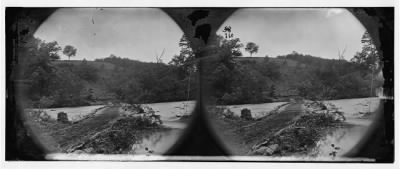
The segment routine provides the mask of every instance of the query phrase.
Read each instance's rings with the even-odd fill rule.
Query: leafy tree
[[[21,65],[24,65],[24,67],[21,67],[22,74],[22,78],[27,79],[31,81],[30,89],[28,91],[30,97],[36,99],[44,96],[48,96],[52,93],[48,89],[51,84],[53,83],[56,71],[56,68],[50,62],[59,58],[58,51],[61,50],[56,41],[51,42],[47,43],[38,39],[33,39],[29,42],[33,42],[25,47],[29,52],[25,53],[25,55],[20,56],[22,61]]]
[[[276,89],[275,85],[271,85],[269,91],[270,89],[269,96],[271,97],[275,97],[276,95],[275,91]]]
[[[83,100],[85,96],[81,96],[81,92],[83,88],[83,84],[81,79],[72,72],[67,69],[63,68],[64,69],[58,69],[57,74],[57,75],[54,80],[54,83],[47,89],[53,91],[52,96],[54,97],[55,103],[52,107],[71,106],[76,106],[85,105],[89,104],[87,103]]]
[[[222,39],[222,43],[221,43],[220,47],[222,50],[222,52],[226,52],[226,54],[230,54],[231,58],[232,57],[242,56],[242,54],[240,50],[243,46],[243,44],[241,43],[239,38],[232,38],[230,39]]]
[[[196,71],[195,57],[193,49],[191,48],[191,44],[190,42],[185,35],[183,35],[180,40],[179,45],[181,48],[180,53],[179,55],[175,55],[169,63],[169,65],[177,66],[181,74],[181,77],[185,77],[192,73]]]
[[[380,58],[380,57],[375,45],[374,46],[373,41],[369,33],[366,31],[363,35],[361,41],[363,45],[362,50],[361,52],[357,52],[355,56],[351,59],[351,61],[358,64],[364,68],[370,70],[372,75],[371,78],[371,83],[370,87],[371,89],[370,94],[372,97],[373,93],[373,87],[374,75],[377,74],[381,67]]]
[[[268,55],[265,55],[263,62],[264,61],[265,62],[269,62],[270,59]]]
[[[74,47],[70,45],[66,45],[64,48],[63,53],[64,55],[68,56],[68,57],[70,61],[70,57],[75,56],[77,51],[78,50]]]
[[[362,65],[362,66],[371,70],[374,71],[378,70],[380,67],[380,58],[377,50],[375,44],[374,46],[373,41],[369,33],[366,31],[363,35],[361,41],[361,42],[363,45],[361,52],[357,52],[355,56],[350,60],[353,62]]]
[[[39,55],[43,56],[50,61],[54,60],[58,60],[60,58],[58,54],[58,53],[61,49],[61,48],[56,41],[49,42],[47,43],[43,41],[40,43],[39,50]]]
[[[248,42],[246,45],[245,50],[250,53],[250,55],[251,57],[253,53],[257,53],[259,48],[259,46],[253,42]]]

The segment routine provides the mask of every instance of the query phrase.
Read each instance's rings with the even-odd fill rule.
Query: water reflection
[[[333,159],[337,156],[343,156],[359,143],[368,130],[369,127],[372,122],[371,118],[365,119],[367,118],[359,118],[361,117],[356,118],[354,117],[347,120],[346,125],[341,128],[334,128],[327,131],[326,136],[317,142],[317,146],[316,146],[311,154],[313,156],[327,157],[328,156],[332,157]]]
[[[325,137],[318,142],[317,141],[317,145],[312,154],[314,156],[330,156],[333,158],[336,156],[342,156],[352,149],[360,140],[367,130],[368,128],[365,126],[353,126],[355,127],[350,127],[335,129],[328,132],[326,137]]]
[[[339,128],[333,128],[326,132],[326,136],[317,142],[317,146],[313,150],[310,155],[314,156],[323,157],[332,157],[333,159],[337,156],[343,156],[359,143],[364,135],[366,134],[375,117],[376,114],[374,113],[377,109],[380,103],[378,98],[369,98],[365,99],[350,99],[330,101],[330,102],[341,106],[341,111],[345,112],[346,121],[343,127]],[[369,108],[373,111],[367,114]]]
[[[132,148],[129,154],[148,154],[146,155],[155,154],[162,154],[166,152],[176,141],[176,138],[181,134],[182,130],[180,129],[169,129],[171,130],[157,132],[149,133],[145,134],[142,138],[143,139],[139,140],[132,145]]]

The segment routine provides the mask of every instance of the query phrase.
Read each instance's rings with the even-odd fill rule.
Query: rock
[[[179,119],[182,120],[187,120],[191,118],[191,115],[187,114],[182,115]]]
[[[79,154],[85,153],[86,152],[82,150],[77,150],[72,153]]]
[[[243,119],[248,120],[253,120],[251,113],[251,111],[249,109],[245,108],[241,110],[241,116],[239,116]]]
[[[324,114],[328,112],[325,110],[318,110],[316,111],[312,111],[315,113],[320,114]]]
[[[67,114],[68,113],[60,112],[57,114],[57,120],[58,122],[67,123],[69,122]]]
[[[268,146],[266,152],[264,152],[268,155],[271,155],[272,154],[276,151],[279,146],[278,144],[275,144]]]
[[[231,110],[227,108],[228,109],[224,109],[223,114],[224,117],[227,118],[231,118],[235,115],[234,114]]]
[[[258,154],[267,155],[271,155],[278,149],[279,145],[277,144],[273,144],[268,146],[263,146],[255,150],[255,153]]]
[[[131,151],[135,152],[135,151],[140,149],[141,147],[141,145],[139,144],[133,144],[131,148]]]
[[[40,112],[39,117],[40,120],[43,121],[47,121],[51,118],[50,117],[46,112]]]
[[[333,116],[334,120],[337,121],[345,121],[346,119],[343,112],[337,111],[332,111],[328,113],[332,116]]]
[[[154,124],[160,124],[161,126],[162,122],[160,118],[160,115],[152,115],[151,117],[150,115],[151,121],[151,123]]]
[[[95,149],[91,147],[87,148],[83,150],[85,153],[90,153]]]
[[[263,154],[267,151],[268,147],[261,147],[255,150],[255,154]]]

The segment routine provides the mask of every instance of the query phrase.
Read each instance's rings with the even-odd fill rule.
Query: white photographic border
[[[1,44],[0,49],[2,58],[0,62],[2,82],[0,84],[2,89],[0,92],[2,98],[6,98],[5,83],[5,20],[5,8],[8,7],[395,7],[395,56],[394,65],[399,65],[398,56],[399,58],[399,34],[398,30],[399,16],[399,0],[267,0],[223,0],[219,1],[215,0],[143,0],[87,0],[83,1],[77,0],[1,0],[1,34],[0,32]],[[322,168],[326,169],[333,168],[354,168],[358,169],[379,168],[399,168],[399,134],[398,130],[400,125],[396,122],[400,121],[399,117],[397,113],[399,109],[395,106],[395,163],[391,164],[350,163],[319,163],[267,162],[204,162],[188,161],[176,162],[172,161],[158,162],[140,162],[90,161],[48,161],[39,162],[17,161],[5,161],[5,101],[1,101],[0,105],[2,112],[0,118],[1,129],[0,150],[1,150],[0,159],[0,168],[65,168],[69,169],[74,168],[94,168],[98,169],[105,168],[211,168],[228,168],[233,169],[240,168],[293,168],[297,169],[302,168]],[[395,66],[395,86],[399,85],[399,69]],[[395,89],[395,98],[399,95],[399,91]],[[399,100],[394,100],[396,105],[400,105]]]

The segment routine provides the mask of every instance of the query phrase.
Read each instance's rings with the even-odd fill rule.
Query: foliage
[[[50,42],[46,42],[32,37],[26,39],[26,43],[20,44],[19,49],[18,58],[20,61],[17,66],[18,70],[18,79],[23,79],[27,80],[31,82],[27,90],[28,97],[33,99],[38,100],[42,97],[51,95],[51,91],[47,90],[55,83],[54,79],[56,78],[56,68],[50,63],[54,60],[58,60],[59,56],[57,52],[61,49],[56,41]]]
[[[54,105],[54,99],[49,97],[43,96],[43,98],[42,96],[38,102],[38,105],[35,107],[40,107],[38,108],[45,107],[52,107],[50,106]]]
[[[210,75],[207,79],[209,84],[213,87],[213,97],[215,97],[220,104],[236,104],[253,103],[270,102],[271,100],[269,96],[265,95],[263,91],[268,90],[268,84],[267,86],[268,79],[276,79],[280,77],[278,67],[275,63],[266,61],[261,63],[251,62],[237,61],[237,56],[242,56],[240,50],[243,46],[239,38],[230,38],[226,39],[220,36],[217,39],[219,46],[217,46],[216,59],[211,61],[210,66],[208,69]]]
[[[80,77],[80,78],[89,82],[96,82],[98,79],[98,74],[96,72],[98,71],[96,67],[89,65],[86,60],[83,60],[82,63],[74,68],[74,73]]]
[[[83,80],[76,74],[81,74],[81,72],[72,72],[69,68],[53,64],[53,62],[59,59],[58,53],[61,49],[61,48],[56,41],[50,42],[46,42],[36,38],[32,37],[26,39],[27,42],[20,46],[21,50],[18,56],[20,61],[17,66],[18,66],[19,74],[18,78],[30,81],[26,95],[33,102],[35,107],[49,107],[68,106],[87,105],[88,103],[81,96],[81,91],[83,87]],[[91,68],[88,66],[82,66],[86,69]],[[89,70],[86,72],[96,72],[93,70]],[[78,71],[81,69],[73,69]]]
[[[373,41],[369,33],[366,31],[363,35],[361,41],[363,45],[362,50],[361,52],[357,52],[355,56],[351,59],[351,61],[358,64],[367,69],[369,69],[375,72],[380,69],[380,57],[378,51],[373,43]]]
[[[106,129],[92,139],[85,143],[81,148],[86,150],[91,149],[90,153],[97,153],[114,154],[124,152],[128,152],[134,143],[140,141],[144,130],[150,130],[153,128],[160,128],[157,124],[152,122],[150,118],[138,117],[126,117],[118,120],[112,124],[110,128]]]
[[[67,56],[68,56],[69,60],[71,58],[69,57],[75,56],[77,51],[78,50],[74,47],[70,45],[68,45],[64,47],[63,54]]]
[[[289,156],[295,154],[306,154],[318,145],[315,143],[323,137],[321,133],[331,127],[338,125],[337,120],[335,120],[335,116],[333,114],[321,113],[309,113],[302,116],[289,126],[280,130],[279,130],[270,137],[261,143],[260,143],[253,147],[252,154],[261,155],[284,156]]]
[[[259,46],[253,42],[248,42],[246,45],[245,50],[250,53],[250,55],[251,57],[253,53],[257,53],[259,48]]]
[[[169,63],[169,65],[171,65],[177,67],[179,75],[179,76],[181,79],[196,71],[197,68],[196,68],[194,51],[192,50],[190,42],[185,35],[183,35],[179,43],[179,47],[181,47],[180,54],[173,57]]]
[[[186,37],[182,36],[179,45],[181,49],[179,55],[175,55],[168,64],[160,63],[149,63],[118,57],[112,54],[108,58],[98,59],[94,62],[84,60],[80,62],[56,63],[59,58],[58,53],[61,49],[56,41],[47,42],[34,38],[26,38],[24,43],[18,46],[20,64],[21,69],[17,73],[19,78],[31,81],[26,95],[39,106],[49,107],[86,105],[96,100],[94,95],[93,87],[113,95],[109,98],[131,104],[137,104],[157,102],[179,101],[196,98],[194,94],[197,87],[195,75],[199,70],[196,64],[195,51]],[[351,62],[344,60],[324,59],[295,52],[275,58],[264,57],[260,58],[248,58],[242,57],[241,49],[243,45],[238,38],[233,37],[232,30],[229,26],[229,37],[217,36],[209,49],[211,57],[204,58],[205,63],[201,73],[204,84],[211,87],[210,94],[212,99],[216,99],[219,104],[237,104],[270,102],[276,99],[295,95],[310,99],[336,99],[369,96],[369,87],[375,88],[382,84],[382,80],[374,76],[378,67],[378,54],[368,34],[364,35],[362,41],[364,43],[363,50],[354,57]],[[62,53],[70,57],[76,54],[77,49],[67,44]],[[257,45],[253,43],[247,43],[246,50],[251,54],[257,52]],[[111,65],[106,70],[104,66],[94,66],[94,63],[104,65]],[[378,81],[373,85],[369,83],[368,79]],[[91,91],[88,95],[86,91]],[[291,93],[287,91],[295,91]]]
[[[182,69],[177,65],[168,65],[161,63],[156,64],[154,63],[148,63],[122,58],[112,56],[104,59],[97,59],[98,62],[106,62],[116,65],[110,76],[105,77],[105,83],[107,90],[115,94],[117,99],[124,102],[132,104],[173,101],[186,100],[187,98],[187,88],[189,76],[191,76],[190,86],[191,84],[189,99],[195,98],[193,94],[196,89],[195,87],[196,82],[194,77],[194,73],[189,74],[180,72]]]
[[[359,65],[363,68],[371,71],[371,77],[370,96],[373,96],[373,89],[375,88],[373,85],[375,77],[375,74],[377,74],[381,68],[382,65],[380,56],[376,47],[373,43],[373,41],[369,33],[366,31],[363,35],[362,40],[361,38],[362,45],[363,43],[362,51],[357,53],[351,60],[353,62]],[[378,81],[378,83],[382,83],[380,82]]]

